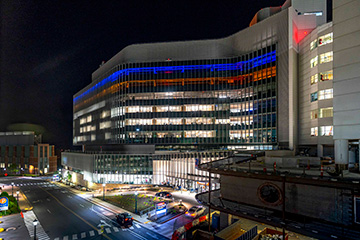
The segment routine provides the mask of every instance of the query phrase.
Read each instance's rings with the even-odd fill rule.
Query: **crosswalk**
[[[24,213],[23,212],[24,217],[24,221],[27,228],[29,232],[31,239],[34,237],[34,228],[33,221],[37,218],[33,211],[28,211]],[[48,240],[50,239],[48,235],[47,235],[42,227],[40,222],[39,221],[36,227],[36,236],[38,240]]]
[[[58,186],[54,184],[49,182],[30,182],[28,183],[18,183],[13,185],[15,186],[19,186],[17,187],[26,186],[37,186],[35,185],[49,186],[53,187]]]
[[[87,231],[80,232],[82,233],[71,234],[64,236],[54,238],[54,240],[78,240],[85,239],[91,237],[93,237],[97,235],[101,235],[102,233],[100,229]],[[137,228],[142,228],[142,226],[140,224],[134,223],[132,227],[128,228],[122,227],[121,228],[115,227],[108,227],[104,228],[104,233],[108,234],[117,233],[121,231],[129,231],[129,229],[134,229],[134,225]]]

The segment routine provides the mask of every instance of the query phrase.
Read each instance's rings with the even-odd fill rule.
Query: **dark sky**
[[[27,123],[40,124],[47,129],[43,140],[64,149],[72,148],[72,96],[91,82],[91,73],[97,69],[102,60],[108,60],[129,44],[170,41],[208,39],[225,37],[247,27],[254,14],[262,8],[270,6],[281,6],[286,0],[188,1],[148,1],[61,1],[1,0],[0,5],[0,118],[0,131],[5,131],[8,125],[14,123]]]

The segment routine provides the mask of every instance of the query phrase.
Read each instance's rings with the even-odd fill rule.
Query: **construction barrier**
[[[181,236],[189,230],[194,227],[198,225],[202,222],[206,221],[207,217],[206,215],[204,216],[203,216],[181,227],[174,231],[173,235],[172,236],[171,240],[176,240],[180,239]]]

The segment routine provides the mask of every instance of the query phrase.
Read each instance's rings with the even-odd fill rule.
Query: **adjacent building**
[[[55,154],[55,146],[35,141],[37,140],[34,132],[26,131],[21,132],[0,132],[0,172],[3,174],[7,173],[10,174],[45,174],[57,171],[57,157]]]
[[[252,19],[249,27],[225,38],[210,40],[140,44],[130,45],[122,50],[92,74],[92,82],[73,96],[73,145],[82,146],[82,153],[68,152],[62,153],[62,164],[69,170],[79,173],[85,181],[94,182],[135,183],[167,183],[193,188],[199,187],[206,179],[206,173],[196,168],[198,163],[216,160],[230,155],[236,150],[268,150],[287,149],[296,152],[304,151],[315,156],[334,156],[333,127],[333,116],[337,106],[341,108],[341,104],[333,104],[333,81],[336,77],[336,70],[333,66],[333,60],[337,56],[335,24],[328,22],[326,0],[288,0],[281,6],[261,9]],[[360,75],[351,70],[356,79]],[[215,183],[219,176],[214,174]]]

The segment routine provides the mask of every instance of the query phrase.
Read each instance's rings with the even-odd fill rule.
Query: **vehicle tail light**
[[[133,220],[133,218],[130,219]]]
[[[192,217],[196,216],[195,215],[195,213],[191,214]]]
[[[188,211],[186,211],[185,214],[188,214]]]
[[[129,220],[127,219],[129,218],[125,218],[125,221]]]

